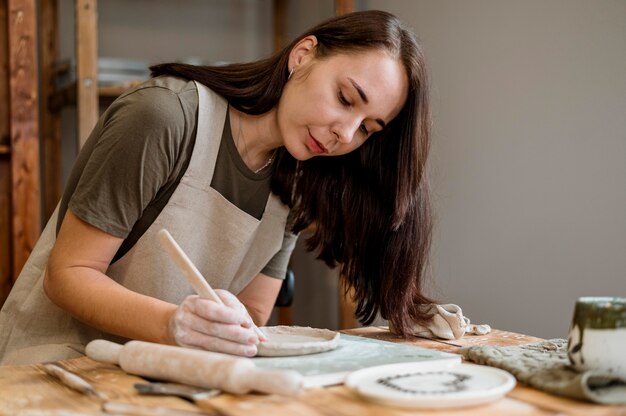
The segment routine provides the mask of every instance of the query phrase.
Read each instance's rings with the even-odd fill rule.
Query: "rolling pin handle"
[[[115,364],[119,364],[119,360],[123,345],[101,339],[97,339],[88,343],[85,349],[86,355],[90,358],[96,361]]]

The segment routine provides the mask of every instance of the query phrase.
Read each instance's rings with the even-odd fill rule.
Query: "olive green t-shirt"
[[[57,232],[68,208],[80,219],[112,235],[125,239],[112,262],[120,258],[135,244],[164,208],[188,166],[196,139],[198,111],[198,94],[194,81],[168,76],[163,76],[152,79],[119,97],[102,115],[80,153],[72,170],[61,202]],[[257,219],[261,219],[270,191],[272,165],[255,174],[246,166],[238,153],[231,134],[229,120],[227,115],[211,186],[237,207]],[[284,278],[288,262],[297,237],[286,229],[282,247],[261,272],[272,277]]]

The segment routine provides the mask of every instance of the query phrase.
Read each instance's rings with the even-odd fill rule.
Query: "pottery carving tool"
[[[131,341],[123,345],[104,340],[93,340],[86,347],[87,356],[97,361],[117,364],[126,372],[140,376],[206,388],[216,388],[230,393],[243,394],[253,391],[291,396],[296,395],[301,391],[303,384],[303,376],[294,370],[266,369],[258,368],[251,359],[219,353],[140,341]]]
[[[59,365],[52,363],[46,363],[41,365],[45,373],[54,377],[64,385],[80,393],[97,398],[101,401],[101,405],[103,413],[112,413],[117,415],[140,416],[198,416],[207,415],[206,413],[200,412],[187,411],[159,406],[149,406],[137,404],[109,401],[108,397],[94,388],[91,384],[80,376],[72,372],[65,369]]]
[[[181,384],[173,383],[151,382],[145,383],[135,383],[134,386],[135,390],[141,395],[174,396],[183,398],[193,402],[205,400],[219,395],[222,391],[215,389],[205,389]]]
[[[80,393],[96,397],[102,400],[108,400],[108,398],[103,394],[99,392],[88,382],[81,377],[69,371],[54,363],[46,363],[41,365],[41,366],[45,373],[56,378],[64,385]]]
[[[162,246],[185,276],[187,280],[199,296],[213,301],[221,305],[225,305],[196,267],[186,254],[166,229],[161,229],[158,233],[159,240]],[[261,340],[266,339],[266,335],[253,323],[253,328]]]

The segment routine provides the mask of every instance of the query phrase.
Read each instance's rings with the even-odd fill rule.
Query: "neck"
[[[281,145],[280,141],[277,137],[276,114],[274,110],[259,116],[249,115],[239,111],[229,106],[229,112],[231,129],[234,141],[241,157],[245,164],[253,171],[260,171],[269,164],[276,148]]]

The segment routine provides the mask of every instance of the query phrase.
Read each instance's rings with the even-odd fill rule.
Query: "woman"
[[[0,356],[5,364],[73,358],[89,340],[99,337],[146,340],[251,356],[260,340],[252,326],[264,324],[271,313],[297,233],[313,224],[314,232],[306,244],[331,266],[339,264],[346,288],[354,288],[359,320],[368,325],[379,311],[403,335],[411,324],[428,321],[419,306],[430,301],[420,292],[432,229],[425,167],[430,137],[430,115],[424,58],[414,38],[391,13],[367,10],[334,18],[311,29],[268,60],[213,68],[168,64],[152,67],[154,78],[119,98],[101,118],[77,160],[59,208],[53,216],[4,307],[0,321]],[[224,301],[224,307],[196,296],[158,245],[155,235],[162,227],[169,230]]]

